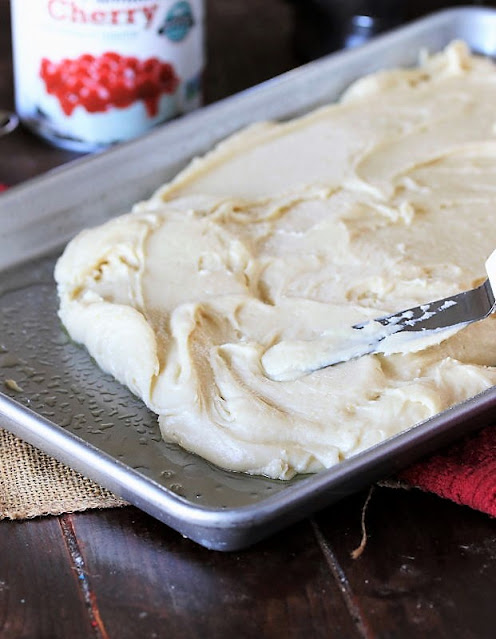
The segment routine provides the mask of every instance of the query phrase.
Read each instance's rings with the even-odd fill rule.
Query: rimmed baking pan
[[[455,38],[464,39],[476,53],[496,54],[496,11],[465,7],[441,12],[381,37],[360,49],[338,53],[295,70],[276,79],[169,124],[140,139],[95,156],[84,159],[11,190],[0,198],[0,376],[16,381],[0,395],[0,425],[95,480],[188,537],[209,548],[228,550],[241,548],[379,478],[392,473],[435,448],[487,423],[496,405],[495,387],[323,472],[285,482],[227,472],[161,439],[156,418],[125,388],[100,371],[85,350],[70,342],[58,319],[52,268],[66,241],[83,228],[128,211],[132,203],[149,196],[160,185],[174,176],[193,156],[203,154],[218,141],[248,123],[266,119],[287,119],[336,99],[353,80],[377,69],[415,65],[420,50],[438,51]]]

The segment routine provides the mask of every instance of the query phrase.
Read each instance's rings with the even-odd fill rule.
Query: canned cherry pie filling
[[[12,15],[16,109],[24,124],[57,145],[78,150],[95,150],[139,135],[170,118],[198,107],[201,102],[201,80],[203,65],[203,2],[199,0],[166,0],[151,2],[147,0],[45,0],[34,3],[27,12],[23,0],[12,0]],[[38,34],[34,43],[32,33]]]

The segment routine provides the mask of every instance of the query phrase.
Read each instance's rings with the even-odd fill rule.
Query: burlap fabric
[[[126,502],[105,489],[8,432],[0,428],[0,519],[23,519],[46,515],[55,515],[95,508],[104,508],[124,506]],[[496,431],[495,427],[488,427],[479,433],[467,438],[443,452],[413,466],[400,474],[400,480],[378,482],[379,486],[404,489],[416,486],[457,502],[496,516],[496,477],[495,473]]]
[[[104,508],[122,506],[127,503],[115,495],[8,432],[0,428],[0,519],[22,519],[45,515],[54,515],[94,508]]]

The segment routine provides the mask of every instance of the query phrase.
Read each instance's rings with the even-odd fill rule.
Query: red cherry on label
[[[77,59],[79,63],[89,64],[95,60],[95,58],[93,55],[89,54],[81,54]]]
[[[45,84],[47,93],[56,96],[64,113],[70,116],[78,104],[90,113],[103,112],[112,107],[125,108],[137,100],[142,100],[150,117],[157,115],[160,94],[174,94],[179,84],[179,80],[171,64],[161,61],[154,56],[142,61],[133,56],[121,56],[117,53],[109,51],[98,57],[88,54],[83,54],[73,60],[65,58],[57,64],[44,57],[41,62],[39,74]]]
[[[139,68],[140,64],[139,60],[135,57],[127,57],[123,58],[124,67],[128,69],[131,69],[136,70]]]

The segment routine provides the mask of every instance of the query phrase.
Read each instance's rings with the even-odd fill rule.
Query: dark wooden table
[[[122,639],[204,637],[325,638],[493,638],[496,634],[493,618],[496,589],[496,530],[494,519],[419,491],[376,489],[367,511],[368,544],[360,559],[352,560],[350,553],[360,541],[360,516],[366,493],[353,496],[245,551],[227,554],[205,550],[132,507],[19,522],[0,521],[0,638],[5,639],[31,638],[48,639],[69,638]],[[210,102],[296,66],[291,45],[291,11],[282,0],[210,0],[209,5],[209,64],[206,76],[207,98]],[[0,141],[0,181],[15,184],[72,159],[76,155],[53,148],[21,130]],[[10,40],[7,0],[0,0],[0,107],[12,107]]]

